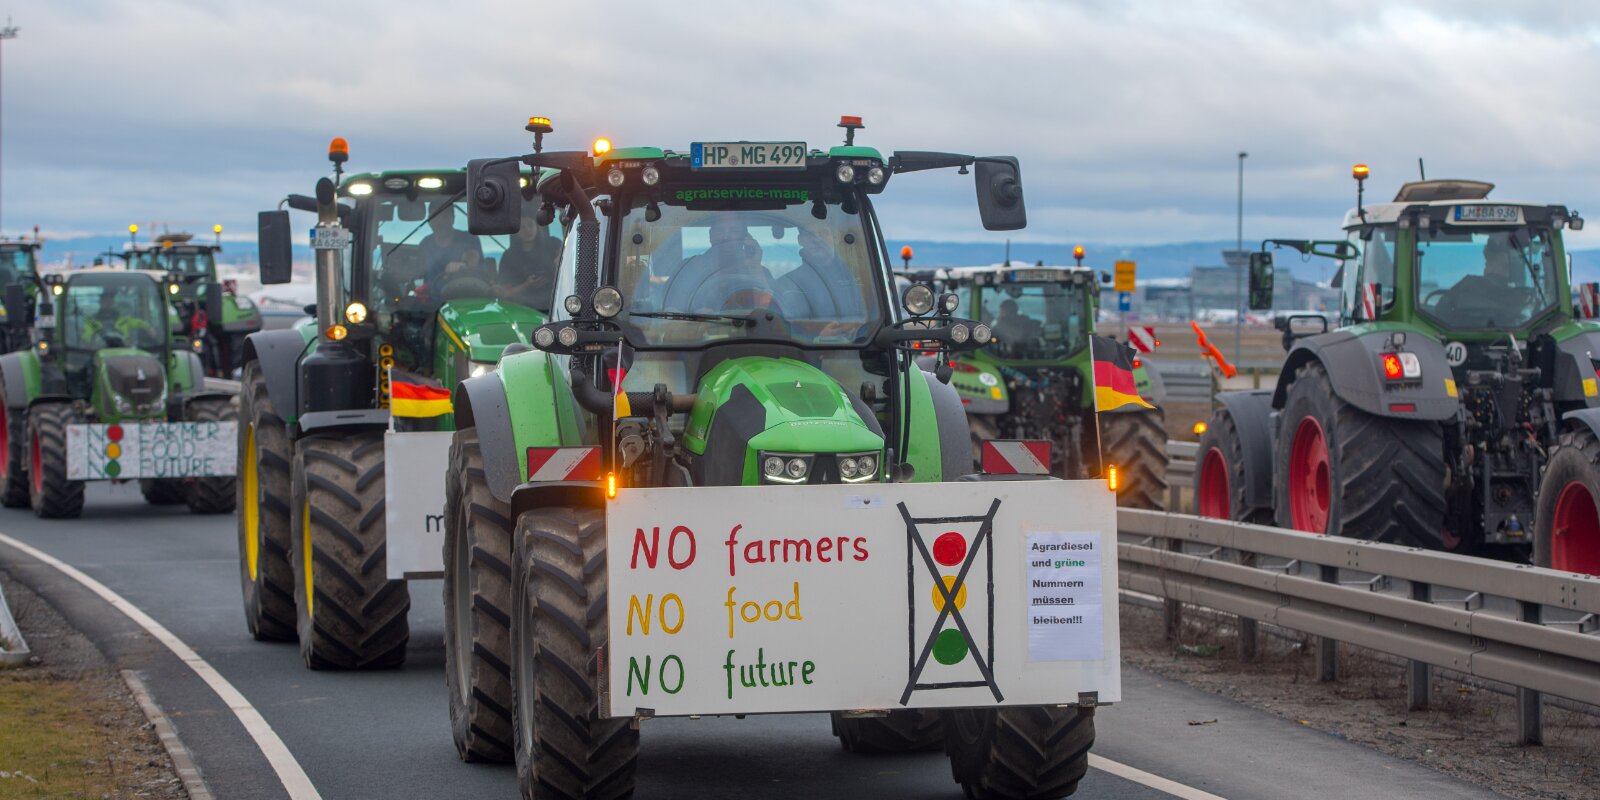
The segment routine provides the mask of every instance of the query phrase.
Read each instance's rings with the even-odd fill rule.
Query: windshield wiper
[[[666,319],[688,321],[725,322],[736,325],[754,325],[753,318],[723,314],[670,311],[661,311],[659,312],[630,312],[628,316],[639,318]]]

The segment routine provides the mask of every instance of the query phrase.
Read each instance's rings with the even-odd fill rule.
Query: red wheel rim
[[[42,492],[43,481],[42,476],[42,461],[39,436],[36,430],[31,437],[31,456],[30,460],[32,484],[37,492]]]
[[[1583,482],[1575,480],[1563,487],[1557,499],[1553,514],[1551,536],[1551,568],[1585,574],[1600,574],[1600,512],[1597,508],[1594,496]]]
[[[1321,424],[1313,417],[1307,416],[1301,420],[1295,431],[1290,457],[1288,487],[1291,526],[1297,530],[1321,534],[1326,532],[1331,504],[1331,471],[1326,440]]]
[[[1226,459],[1219,448],[1212,447],[1206,453],[1202,461],[1197,502],[1199,516],[1221,519],[1231,519],[1230,507],[1231,495]]]

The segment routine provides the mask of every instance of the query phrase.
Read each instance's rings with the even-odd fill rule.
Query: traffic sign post
[[[1125,313],[1131,311],[1132,291],[1119,291],[1118,296],[1118,311]]]

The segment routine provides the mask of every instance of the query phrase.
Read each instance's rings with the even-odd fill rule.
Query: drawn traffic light
[[[107,460],[104,465],[104,474],[108,477],[115,478],[120,474],[121,468],[118,460],[122,453],[121,441],[125,432],[120,425],[113,424],[106,427],[106,437],[107,441],[104,451]]]
[[[908,646],[908,681],[900,702],[907,706],[913,691],[978,687],[988,687],[997,702],[1004,700],[993,674],[993,521],[1001,502],[996,498],[984,515],[922,518],[912,517],[904,503],[897,505],[906,523],[909,619]]]

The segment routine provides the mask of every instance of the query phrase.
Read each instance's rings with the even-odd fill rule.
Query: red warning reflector
[[[986,474],[1049,474],[1050,454],[1050,442],[1046,440],[994,440],[981,442],[981,471]]]
[[[1150,326],[1131,326],[1128,330],[1128,340],[1137,352],[1151,353],[1159,346],[1159,342],[1155,337],[1154,327]]]
[[[527,451],[528,481],[599,481],[602,476],[601,471],[600,452],[598,447],[529,447]]]
[[[1391,412],[1401,412],[1408,413],[1416,411],[1416,407],[1414,404],[1406,403],[1394,403],[1389,406]]]

